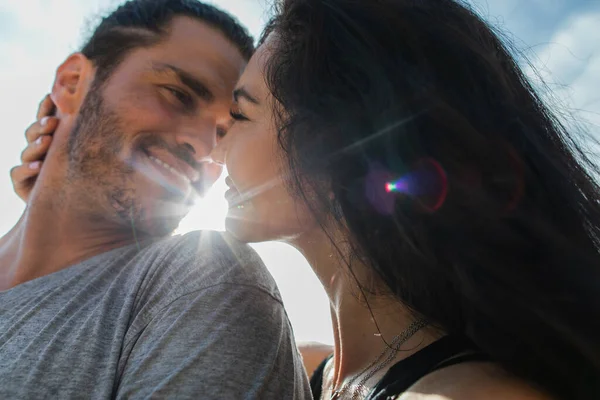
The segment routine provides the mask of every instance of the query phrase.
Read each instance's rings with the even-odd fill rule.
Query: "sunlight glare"
[[[275,279],[278,286],[297,340],[303,342],[315,341],[333,345],[333,333],[331,327],[331,317],[329,309],[329,302],[321,284],[304,258],[297,250],[286,244],[274,242],[268,242],[250,245],[256,250]],[[184,218],[175,234],[182,234],[201,229],[224,231],[228,205],[224,198],[224,194],[227,189],[225,178],[228,174],[225,169],[213,187],[209,190],[204,198],[199,198],[189,214]]]

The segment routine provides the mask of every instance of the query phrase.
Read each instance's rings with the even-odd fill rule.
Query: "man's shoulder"
[[[168,285],[172,293],[181,295],[217,285],[236,285],[253,286],[274,296],[280,298],[276,285],[271,275],[258,255],[251,247],[236,240],[226,233],[213,231],[196,231],[181,235],[170,237],[153,243],[146,247],[140,254],[139,260],[147,271],[147,279],[151,281],[152,286],[161,286]]]

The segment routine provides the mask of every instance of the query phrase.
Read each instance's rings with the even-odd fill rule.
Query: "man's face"
[[[82,106],[68,144],[69,167],[68,182],[93,203],[90,207],[101,218],[108,218],[118,223],[154,236],[169,234],[189,210],[196,192],[202,192],[215,181],[220,173],[219,167],[210,163],[208,157],[217,140],[218,133],[227,130],[230,124],[229,114],[232,90],[245,65],[245,61],[237,48],[217,30],[204,23],[185,17],[178,17],[173,20],[168,38],[153,47],[136,49],[130,52],[104,84],[93,84]]]

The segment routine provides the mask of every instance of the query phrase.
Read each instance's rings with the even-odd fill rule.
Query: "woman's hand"
[[[37,121],[28,127],[25,134],[28,143],[21,155],[21,164],[11,169],[10,174],[15,192],[23,201],[27,202],[40,172],[45,157],[52,141],[52,136],[58,124],[58,118],[51,116],[54,114],[55,106],[48,94],[39,105],[37,116]]]

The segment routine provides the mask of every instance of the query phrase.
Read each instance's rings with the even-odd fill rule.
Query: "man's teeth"
[[[188,182],[190,182],[189,178],[186,176],[180,173],[180,172],[170,165],[157,158],[153,156],[149,156],[149,159],[161,166],[170,171],[176,175],[184,179]]]

